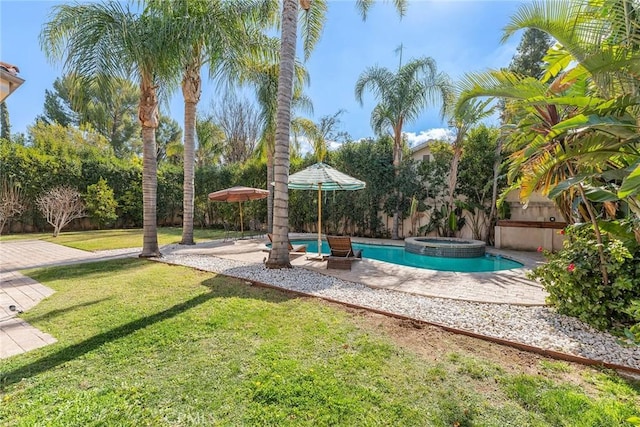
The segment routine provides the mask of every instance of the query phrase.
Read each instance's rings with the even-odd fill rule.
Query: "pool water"
[[[444,271],[467,272],[487,272],[520,268],[523,264],[509,259],[487,254],[483,257],[471,258],[459,258],[433,257],[406,252],[403,246],[376,245],[352,242],[353,249],[361,249],[363,257],[392,263],[407,266]],[[306,244],[308,253],[312,254],[318,252],[317,245],[317,240],[296,240],[291,242],[295,245]],[[326,241],[322,240],[322,253],[327,254],[331,252]]]

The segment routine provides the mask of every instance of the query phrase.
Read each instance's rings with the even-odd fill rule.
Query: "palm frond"
[[[309,59],[311,53],[320,39],[326,21],[327,5],[325,0],[315,0],[311,2],[311,7],[306,11],[302,11],[300,27],[301,27],[303,52],[305,61]]]

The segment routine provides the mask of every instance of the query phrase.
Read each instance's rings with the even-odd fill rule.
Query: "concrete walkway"
[[[125,257],[138,254],[140,250],[136,249],[107,254],[92,253],[38,240],[23,240],[25,241],[0,242],[0,359],[5,358],[44,346],[56,342],[55,338],[41,331],[19,318],[19,314],[33,307],[43,299],[53,294],[53,290],[20,273],[19,270],[91,262]]]
[[[294,266],[305,268],[346,280],[360,283],[376,288],[382,288],[427,296],[479,302],[533,305],[543,305],[547,294],[539,283],[526,279],[525,272],[542,261],[540,254],[491,250],[496,253],[512,258],[525,264],[525,268],[489,273],[463,273],[436,271],[402,266],[366,259],[354,263],[351,271],[326,269],[326,261],[318,261],[306,256],[293,257],[291,261]],[[141,250],[136,248],[122,251],[88,252],[38,240],[0,242],[0,359],[25,352],[55,342],[55,338],[38,330],[19,318],[20,312],[28,310],[43,299],[53,294],[53,290],[19,273],[19,270],[108,260],[138,255]],[[164,254],[183,254],[218,257],[258,263],[262,263],[268,255],[265,251],[265,241],[260,238],[231,241],[209,241],[192,246],[170,245],[161,249]],[[398,242],[354,238],[354,242],[398,244]]]

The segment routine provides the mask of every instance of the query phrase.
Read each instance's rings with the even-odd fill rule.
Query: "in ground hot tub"
[[[417,254],[439,257],[462,258],[468,258],[481,257],[485,255],[485,250],[486,246],[485,242],[476,240],[455,238],[433,237],[414,237],[405,239],[405,251]]]

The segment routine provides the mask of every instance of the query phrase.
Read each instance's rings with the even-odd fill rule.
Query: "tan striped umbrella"
[[[234,202],[239,202],[241,231],[243,234],[243,219],[242,202],[267,198],[269,194],[269,190],[239,186],[229,188],[217,191],[209,194],[208,198],[213,201]]]

